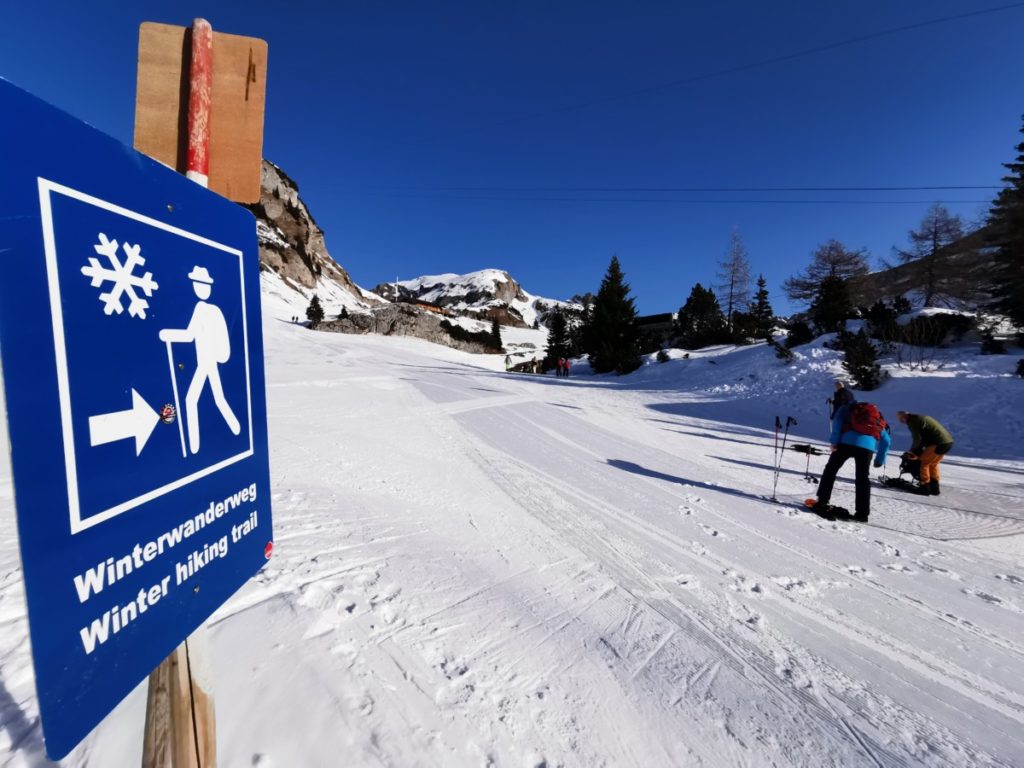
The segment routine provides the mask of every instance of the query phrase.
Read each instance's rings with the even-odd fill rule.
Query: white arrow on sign
[[[139,394],[136,390],[132,387],[132,409],[89,417],[90,441],[91,446],[96,446],[127,438],[134,437],[136,446],[136,455],[140,454],[159,420],[159,416]]]

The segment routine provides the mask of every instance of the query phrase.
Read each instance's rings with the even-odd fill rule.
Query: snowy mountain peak
[[[543,323],[545,317],[556,306],[565,305],[565,302],[538,297],[529,293],[505,270],[489,268],[463,274],[449,273],[423,276],[394,283],[383,283],[374,288],[375,293],[391,301],[422,302],[436,305],[465,316],[480,319],[497,319],[502,325],[531,326],[536,322]]]

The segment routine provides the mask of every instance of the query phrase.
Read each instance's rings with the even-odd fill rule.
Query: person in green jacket
[[[939,479],[940,481],[939,464],[945,455],[952,449],[954,441],[950,432],[933,417],[898,410],[897,416],[899,421],[907,426],[913,438],[913,442],[910,452],[920,460],[920,484],[917,492],[926,495],[940,495]]]

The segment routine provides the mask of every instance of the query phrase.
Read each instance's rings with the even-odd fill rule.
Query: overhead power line
[[[690,198],[684,199],[623,197],[617,198],[573,197],[542,197],[467,195],[434,195],[396,194],[383,196],[392,199],[415,199],[464,201],[537,202],[633,203],[678,204],[707,204],[730,205],[734,204],[801,205],[929,205],[936,202],[948,204],[991,204],[992,200],[873,200],[855,199],[851,200],[835,199],[716,199]]]
[[[553,187],[454,186],[430,188],[400,187],[392,188],[416,191],[493,192],[519,193],[524,192],[537,193],[563,192],[584,193],[740,193],[763,192],[858,192],[881,191],[932,191],[955,190],[987,190],[1002,189],[1000,185],[933,185],[929,186],[847,186],[825,187],[776,186],[770,187]]]
[[[771,65],[806,57],[892,35],[961,20],[992,14],[1024,7],[1024,2],[1017,2],[923,21],[881,30],[790,53],[775,56],[748,63],[681,78],[654,85],[583,101],[577,103],[494,122],[484,126],[478,126],[478,130],[515,124],[553,115],[576,111],[598,105],[692,84],[728,75],[744,72]]]

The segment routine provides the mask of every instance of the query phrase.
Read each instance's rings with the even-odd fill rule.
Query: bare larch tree
[[[732,230],[729,249],[723,260],[719,262],[720,270],[717,275],[720,282],[717,286],[720,305],[724,308],[729,331],[733,332],[733,315],[735,311],[746,308],[750,297],[751,271],[745,248],[738,230]]]
[[[964,276],[956,273],[956,263],[940,258],[949,246],[964,238],[964,230],[961,218],[950,213],[946,207],[939,203],[934,203],[930,207],[917,230],[911,230],[908,234],[910,245],[907,249],[894,249],[901,263],[916,262],[917,267],[915,283],[921,294],[923,306],[930,307],[941,301],[957,298],[959,284],[963,281]]]

